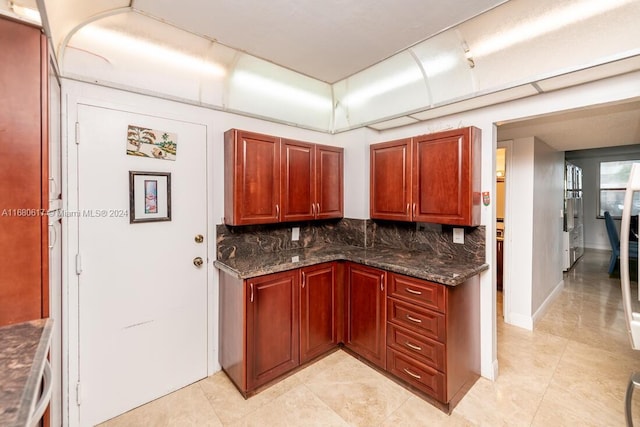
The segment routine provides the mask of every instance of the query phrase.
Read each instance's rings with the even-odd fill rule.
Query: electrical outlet
[[[292,230],[292,241],[297,241],[299,240],[300,228],[298,227],[293,227]]]
[[[464,244],[464,229],[462,228],[453,228],[453,242],[459,244]]]

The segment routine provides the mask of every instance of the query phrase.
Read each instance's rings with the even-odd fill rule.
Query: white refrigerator
[[[633,194],[640,191],[640,163],[634,163],[631,170],[629,179],[625,192],[624,205],[622,215],[620,246],[620,272],[621,280],[622,300],[625,316],[626,325],[631,345],[634,350],[640,350],[640,313],[634,312],[632,308],[631,289],[631,284],[629,267],[629,263],[630,247],[629,249],[631,216],[637,215],[640,210],[640,198]],[[635,388],[640,387],[640,372],[636,372],[631,375],[627,388],[625,399],[625,417],[628,425],[633,425],[631,412],[633,392]],[[638,277],[640,277],[640,267],[638,267]],[[640,262],[636,261],[636,265],[640,266]],[[640,292],[637,297],[640,299]]]

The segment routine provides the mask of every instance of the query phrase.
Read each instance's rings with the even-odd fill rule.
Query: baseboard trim
[[[550,306],[560,294],[564,287],[564,280],[561,280],[555,287],[549,295],[534,314],[532,320],[533,326],[542,318]]]

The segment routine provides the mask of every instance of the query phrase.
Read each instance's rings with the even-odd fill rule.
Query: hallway
[[[619,278],[607,276],[609,251],[587,250],[571,271],[565,274],[565,288],[533,332],[505,324],[498,318],[499,378],[494,383],[481,377],[449,417],[341,350],[334,353],[248,400],[244,400],[223,373],[219,372],[210,377],[107,422],[105,426],[159,425],[264,426],[399,426],[444,425],[467,426],[481,425],[538,426],[624,426],[623,398],[629,375],[634,370],[640,371],[640,355],[631,350],[624,326]],[[636,395],[634,410],[636,423],[640,422],[640,395]],[[632,284],[634,297],[637,288]]]

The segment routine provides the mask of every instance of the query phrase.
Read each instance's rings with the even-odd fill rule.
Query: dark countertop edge
[[[38,393],[48,353],[53,330],[53,319],[47,318],[43,327],[40,338],[33,360],[30,371],[21,399],[15,421],[15,426],[24,426],[33,424],[31,417],[33,411],[38,400]]]
[[[320,256],[296,262],[287,263],[254,270],[241,272],[233,268],[219,260],[214,261],[214,266],[230,274],[239,279],[247,279],[273,273],[295,269],[312,265],[316,265],[324,262],[341,261],[347,261],[378,268],[393,272],[450,286],[455,286],[464,282],[468,279],[488,269],[490,265],[486,263],[480,264],[475,264],[461,268],[461,273],[455,277],[434,273],[425,272],[420,270],[397,266],[396,264],[390,263],[358,257],[352,257],[341,254],[331,254],[333,255]]]

